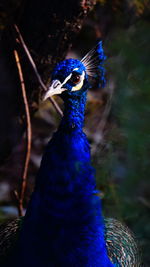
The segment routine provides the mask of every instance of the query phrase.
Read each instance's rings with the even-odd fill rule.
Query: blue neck
[[[64,116],[61,123],[61,127],[70,129],[77,128],[82,130],[84,122],[84,116],[86,101],[86,96],[87,92],[86,91],[80,95],[76,95],[69,97],[67,97],[63,100],[65,101]]]
[[[95,179],[95,173],[90,162],[90,151],[88,142],[86,137],[82,130],[84,119],[84,113],[86,98],[86,92],[81,96],[66,98],[64,116],[58,130],[54,135],[52,139],[49,143],[44,154],[36,182],[36,186],[29,205],[25,218],[19,244],[21,257],[24,264],[23,266],[50,267],[58,266],[59,267],[68,266],[91,267],[107,267],[113,266],[108,258],[106,248],[104,237],[104,226],[101,211],[101,206],[100,199],[93,194],[96,186]]]

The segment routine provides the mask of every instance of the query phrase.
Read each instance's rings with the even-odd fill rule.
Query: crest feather
[[[85,55],[81,61],[85,67],[86,69],[87,74],[92,77],[97,79],[100,87],[104,87],[106,82],[105,77],[105,70],[103,66],[102,66],[104,61],[106,58],[105,54],[104,53],[102,45],[102,41],[100,41],[96,46]]]

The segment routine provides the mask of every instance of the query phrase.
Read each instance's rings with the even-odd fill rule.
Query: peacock
[[[86,99],[88,89],[91,85],[92,80],[95,80],[100,87],[105,85],[105,72],[103,64],[106,57],[103,50],[102,42],[99,42],[81,61],[77,59],[67,59],[57,64],[52,73],[52,80],[48,89],[43,98],[44,100],[56,94],[60,96],[64,102],[64,114],[57,131],[54,134],[47,146],[37,176],[34,190],[31,197],[25,216],[8,223],[0,226],[0,266],[10,266],[35,267],[130,267],[136,267],[141,266],[139,253],[137,245],[133,235],[129,229],[115,219],[107,218],[103,218],[100,198],[96,188],[95,171],[91,164],[90,147],[86,136],[83,130]]]

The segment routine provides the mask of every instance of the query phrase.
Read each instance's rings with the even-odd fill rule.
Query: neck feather
[[[86,101],[86,92],[85,92],[81,94],[83,95],[75,95],[70,97],[66,97],[64,102],[65,104],[64,112],[64,116],[62,120],[61,127],[66,128],[77,128],[82,129],[83,127],[84,121],[84,117]]]

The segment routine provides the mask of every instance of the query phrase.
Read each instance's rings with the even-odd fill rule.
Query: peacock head
[[[83,92],[86,91],[89,86],[90,82],[89,83],[90,77],[91,77],[97,80],[99,84],[99,88],[100,87],[105,85],[105,78],[104,76],[105,72],[103,66],[102,67],[103,62],[106,58],[102,46],[102,42],[99,42],[81,61],[76,59],[67,59],[57,64],[53,71],[52,76],[52,81],[50,85],[50,86],[45,94],[43,99],[45,100],[50,97],[54,95],[65,95],[69,96],[76,95],[82,95]]]

